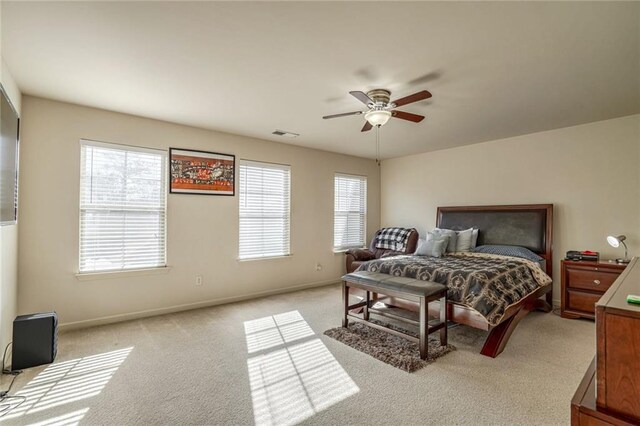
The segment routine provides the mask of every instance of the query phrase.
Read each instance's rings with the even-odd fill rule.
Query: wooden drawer
[[[586,318],[595,319],[594,303],[612,287],[619,276],[625,269],[626,265],[622,265],[609,261],[601,261],[597,262],[564,260],[560,263],[562,267],[561,286],[561,315],[565,318]]]
[[[569,288],[582,289],[591,291],[595,291],[603,293],[609,288],[618,277],[620,273],[617,271],[613,272],[613,271],[589,269],[567,268],[568,280],[567,285]]]
[[[580,291],[572,290],[568,290],[567,293],[568,302],[567,305],[567,309],[576,310],[593,314],[595,313],[595,303],[601,298],[602,294],[593,293],[589,293]]]

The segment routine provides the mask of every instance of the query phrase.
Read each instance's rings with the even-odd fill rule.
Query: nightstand
[[[561,265],[561,317],[566,318],[595,318],[595,304],[609,288],[622,272],[627,265],[604,260],[596,262],[590,261],[580,261],[562,260]]]

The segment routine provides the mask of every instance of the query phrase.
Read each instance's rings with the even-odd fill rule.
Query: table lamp
[[[612,247],[616,248],[620,246],[621,243],[624,246],[625,252],[624,258],[617,258],[615,262],[622,264],[626,264],[630,262],[628,258],[627,247],[625,243],[626,237],[625,235],[621,235],[617,236],[608,236],[607,241]]]

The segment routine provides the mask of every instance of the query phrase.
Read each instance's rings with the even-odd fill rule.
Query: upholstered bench
[[[404,277],[398,277],[377,272],[361,271],[350,273],[343,276],[343,293],[344,315],[342,321],[342,326],[347,328],[349,319],[358,322],[366,323],[368,326],[388,332],[406,338],[419,344],[420,359],[426,359],[428,354],[428,335],[440,329],[440,345],[447,345],[447,289],[445,285],[433,282]],[[371,300],[371,293],[378,293],[419,303],[420,309],[417,321],[410,318],[374,308],[375,300]],[[370,313],[372,313],[419,326],[419,338],[375,323],[370,321]],[[350,288],[357,288],[366,292],[365,301],[349,305],[349,294]],[[440,318],[430,322],[428,316],[428,304],[437,299],[440,303]],[[349,311],[362,307],[362,318]]]

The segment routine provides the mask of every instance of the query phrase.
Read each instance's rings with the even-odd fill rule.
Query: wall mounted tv
[[[16,110],[11,103],[2,85],[0,83],[0,90],[1,94],[0,99],[0,225],[11,225],[17,223],[18,170],[19,134],[19,118]]]

